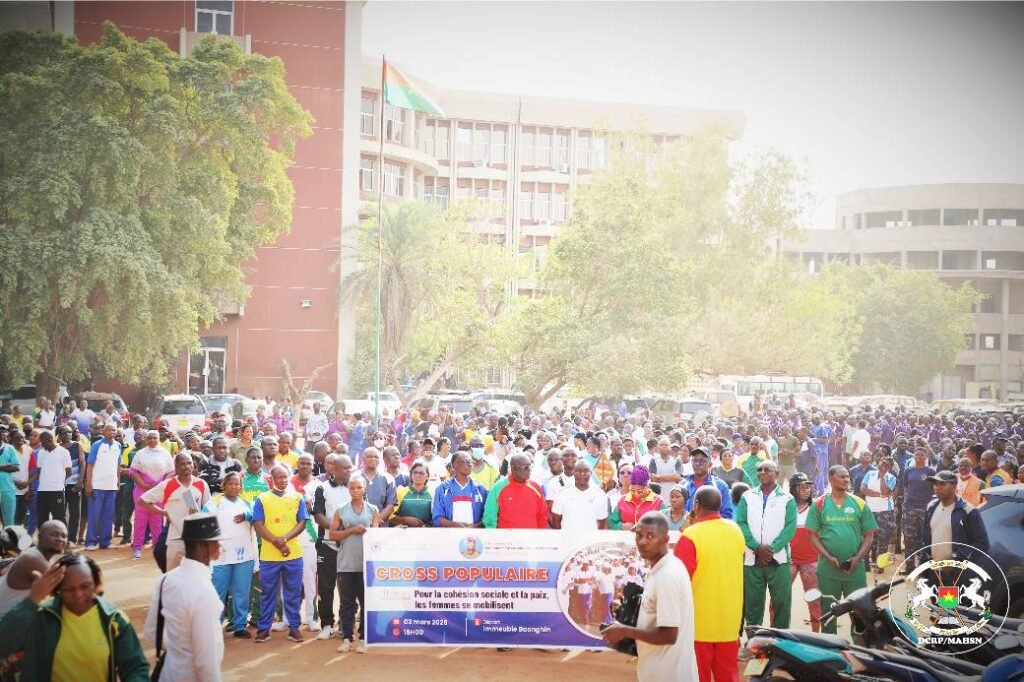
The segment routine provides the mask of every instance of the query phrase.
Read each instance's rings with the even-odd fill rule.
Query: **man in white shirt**
[[[427,486],[432,495],[435,490],[448,476],[448,472],[446,462],[440,457],[436,456],[434,442],[431,438],[425,438],[422,444],[422,450],[420,456],[416,461],[420,461],[426,466],[428,475]]]
[[[203,480],[192,475],[194,468],[192,457],[183,451],[174,458],[175,476],[164,480],[143,494],[138,500],[139,504],[149,512],[161,514],[168,520],[170,527],[168,531],[166,561],[167,571],[176,568],[185,556],[185,546],[181,538],[184,520],[190,515],[196,513],[204,507],[210,498],[209,488]]]
[[[867,422],[861,419],[857,424],[857,428],[853,433],[851,437],[851,447],[850,451],[851,461],[857,461],[861,453],[867,452],[870,453],[871,434],[866,430]],[[859,490],[854,492],[859,495]]]
[[[115,425],[108,423],[103,426],[101,439],[93,444],[86,461],[85,494],[89,500],[88,527],[85,550],[105,549],[110,545],[114,519],[115,503],[118,489],[121,455],[121,444],[114,440]]]
[[[576,452],[568,448],[563,452],[556,448],[552,448],[547,454],[547,464],[550,474],[542,484],[546,502],[550,511],[553,507],[554,501],[562,491],[574,485],[574,479],[572,473],[576,465]],[[571,466],[566,472],[567,462],[571,462]]]
[[[308,416],[305,427],[304,451],[311,454],[316,443],[320,442],[326,435],[329,425],[327,415],[321,411],[321,403],[317,401],[313,403],[313,412]]]
[[[210,562],[218,559],[220,554],[220,540],[225,539],[215,514],[197,513],[186,517],[182,523],[181,539],[185,547],[185,555],[178,567],[170,570],[160,582],[152,598],[144,629],[145,636],[155,643],[158,638],[159,614],[163,614],[163,625],[159,637],[162,649],[166,653],[160,680],[188,680],[198,682],[219,682],[224,646],[220,617],[223,605],[211,580]]]
[[[56,444],[52,432],[44,430],[40,432],[40,447],[37,451],[37,468],[30,474],[30,482],[38,480],[36,511],[39,525],[52,518],[64,522],[66,510],[64,490],[64,480],[71,476],[72,466],[70,454],[68,450]]]
[[[77,422],[79,433],[88,434],[96,417],[96,413],[89,409],[87,401],[81,400],[77,409],[72,412],[70,416]]]
[[[41,407],[37,422],[38,427],[46,429],[51,429],[55,426],[56,413],[53,408],[52,402],[47,398],[42,398]]]
[[[561,488],[555,497],[551,508],[552,520],[552,527],[558,529],[606,529],[609,505],[606,494],[599,488],[591,483],[591,473],[589,464],[585,461],[579,461],[574,468],[574,485]]]
[[[638,652],[637,675],[639,682],[660,682],[666,680],[696,680],[698,677],[694,647],[694,623],[692,590],[687,570],[681,561],[668,551],[668,526],[665,516],[657,512],[647,512],[633,528],[638,552],[651,567],[645,578],[644,591],[636,627],[615,623],[604,629],[601,634],[608,645],[614,646],[625,638],[636,639]]]

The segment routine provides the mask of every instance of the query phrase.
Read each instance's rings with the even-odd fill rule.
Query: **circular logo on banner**
[[[469,559],[477,558],[482,555],[484,548],[484,544],[480,537],[470,535],[461,539],[459,543],[459,550],[463,557]]]
[[[916,642],[903,632],[904,638],[921,648],[938,649],[938,653],[966,653],[984,645],[998,634],[999,627],[985,628],[992,620],[994,595],[1008,595],[1008,583],[1001,569],[987,554],[976,548],[954,543],[938,543],[931,546],[931,553],[934,557],[936,547],[948,546],[949,551],[941,553],[951,558],[925,559],[923,555],[927,547],[906,558],[897,573],[914,557],[920,556],[924,560],[903,580],[906,586],[905,605],[902,614],[919,634]],[[895,609],[899,602],[894,596],[891,582],[889,598]],[[958,548],[961,556],[971,556],[970,560],[955,559]],[[1007,608],[997,615],[1005,618],[1009,599],[1004,599]]]
[[[646,568],[633,542],[600,542],[582,546],[571,554],[561,567],[557,582],[558,601],[562,612],[577,630],[596,640],[601,638],[601,625],[614,621],[616,609],[622,598],[627,585],[632,584],[641,590]]]

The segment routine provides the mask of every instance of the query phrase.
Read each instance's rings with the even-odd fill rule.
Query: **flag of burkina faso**
[[[938,588],[938,606],[949,609],[956,608],[959,603],[959,586],[943,586]]]
[[[384,66],[384,98],[387,103],[398,107],[417,111],[435,116],[444,117],[444,112],[425,92],[414,85],[396,68],[392,64],[385,61]]]

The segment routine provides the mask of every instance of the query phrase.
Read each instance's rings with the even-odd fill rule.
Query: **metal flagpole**
[[[382,284],[383,262],[383,226],[382,205],[384,189],[383,182],[385,115],[386,58],[382,53],[382,66],[380,96],[380,115],[378,172],[377,195],[377,276],[375,333],[376,339],[375,386],[374,405],[374,420],[375,430],[380,427],[381,352],[382,338]]]

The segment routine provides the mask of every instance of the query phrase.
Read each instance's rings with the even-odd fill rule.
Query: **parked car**
[[[381,391],[379,395],[380,405],[381,408],[387,408],[390,414],[393,415],[402,409],[402,404],[395,393],[391,392]],[[360,400],[368,401],[372,404],[375,400],[375,392],[371,391],[361,395]]]
[[[151,408],[150,413],[151,419],[164,418],[172,429],[180,431],[185,430],[208,431],[210,424],[205,403],[198,395],[172,394],[158,397]]]
[[[739,417],[742,411],[742,407],[734,391],[716,390],[704,392],[701,396],[703,399],[717,406],[719,415],[725,418]]]
[[[580,412],[591,409],[597,404],[603,403],[613,412],[618,413],[617,409],[620,403],[625,403],[626,411],[628,416],[636,415],[644,412],[648,409],[649,403],[648,399],[638,396],[617,396],[613,397],[603,396],[591,396],[579,402],[574,408],[578,412]]]
[[[227,414],[231,414],[233,405],[240,401],[249,399],[241,394],[231,393],[211,393],[209,394],[201,394],[199,395],[210,414],[215,411]]]
[[[953,413],[954,416],[963,415],[976,415],[991,412],[998,412],[1003,409],[998,401],[987,399],[949,399],[932,402],[929,407],[933,411],[937,411],[940,413]]]
[[[324,410],[335,402],[334,398],[325,392],[321,391],[313,390],[307,393],[302,402],[304,403],[308,403],[311,407],[314,402],[319,402]]]
[[[992,612],[1002,614],[1008,605],[1008,616],[1015,618],[1024,618],[1024,484],[1019,483],[982,490],[985,502],[980,508],[990,543],[989,555],[1004,572],[1009,585],[1009,604],[1002,603],[1003,595],[993,595]]]
[[[660,416],[668,420],[682,421],[691,420],[701,420],[715,416],[715,407],[710,401],[691,398],[679,399],[663,399],[655,401],[650,405],[650,410],[653,416]]]
[[[472,394],[473,399],[477,402],[481,402],[487,400],[494,400],[513,401],[518,403],[522,409],[526,404],[526,398],[525,394],[519,391],[500,389],[486,389]]]
[[[522,415],[524,410],[523,405],[518,402],[513,400],[493,399],[487,399],[477,402],[476,406],[481,407],[489,413],[496,414],[500,417],[515,413]]]
[[[36,386],[33,384],[28,384],[15,388],[9,388],[0,390],[0,400],[10,400],[11,407],[20,406],[23,414],[29,414],[36,406]]]
[[[256,417],[258,408],[261,404],[269,413],[269,407],[264,400],[246,398],[236,402],[232,405],[229,413],[231,416],[232,420],[243,420],[248,417]]]
[[[82,400],[86,401],[89,409],[98,414],[104,409],[108,401],[112,401],[116,412],[120,415],[120,420],[126,420],[130,418],[129,408],[119,394],[90,391],[81,393],[73,397],[77,405]]]

